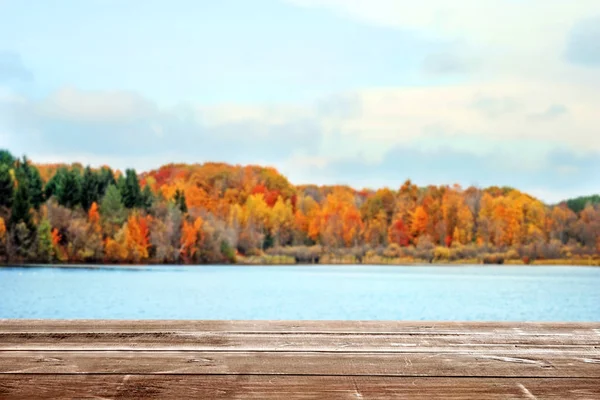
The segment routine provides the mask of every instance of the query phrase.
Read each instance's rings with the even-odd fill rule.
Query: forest
[[[242,263],[265,264],[324,263],[401,264],[450,263],[493,264],[567,264],[600,265],[600,207],[598,195],[550,205],[516,189],[507,187],[463,188],[458,185],[419,187],[408,180],[397,189],[359,190],[346,186],[293,185],[274,168],[217,163],[165,165],[156,170],[139,174],[131,168],[121,172],[107,167],[93,168],[79,164],[35,164],[25,157],[17,158],[3,149],[0,153],[0,263],[7,264],[101,264],[203,264]]]

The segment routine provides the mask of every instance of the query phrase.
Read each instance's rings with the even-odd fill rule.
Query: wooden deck
[[[344,322],[137,321],[34,321],[0,320],[0,399],[93,398],[260,399],[518,399],[600,399],[600,324]]]

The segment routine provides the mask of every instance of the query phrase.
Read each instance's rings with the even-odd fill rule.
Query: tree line
[[[465,261],[495,263],[543,260],[598,260],[600,251],[600,207],[596,197],[575,199],[556,205],[548,205],[511,187],[463,188],[457,185],[419,187],[407,180],[399,189],[357,190],[344,186],[293,185],[273,168],[209,163],[199,165],[171,164],[141,175],[132,169],[113,171],[110,167],[94,168],[79,165],[36,165],[25,157],[17,158],[4,149],[0,154],[0,261],[24,263],[227,263],[242,262],[252,257],[263,260],[273,257],[294,262],[313,262],[343,258],[358,262],[434,262]]]

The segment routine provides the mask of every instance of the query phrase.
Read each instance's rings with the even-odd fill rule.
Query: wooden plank
[[[600,323],[593,323],[497,322],[417,322],[395,321],[234,321],[197,321],[165,320],[161,321],[97,320],[14,320],[0,319],[0,332],[118,332],[122,333],[141,332],[241,332],[261,333],[265,332],[326,333],[344,332],[362,334],[393,333],[416,334],[422,333],[457,334],[468,332],[472,334],[518,334],[525,335],[532,333],[537,335],[576,334],[585,334],[600,335]]]
[[[168,332],[104,333],[77,332],[51,333],[35,332],[37,333],[0,333],[0,350],[119,350],[203,350],[274,351],[278,350],[297,351],[341,351],[356,350],[372,352],[376,351],[391,352],[401,349],[414,348],[424,349],[437,348],[459,349],[497,347],[558,348],[591,348],[600,347],[600,336],[594,335],[531,335],[527,336],[515,335],[471,335],[467,333],[446,335],[435,334],[411,335],[398,334],[388,335],[358,335],[347,333],[314,334],[310,333],[263,333],[199,332],[177,333]]]
[[[500,354],[444,353],[366,353],[358,354],[336,353],[314,353],[262,352],[256,353],[234,352],[52,352],[47,351],[29,352],[0,352],[0,374],[164,374],[210,374],[233,375],[239,374],[278,375],[414,376],[527,377],[577,377],[600,378],[600,349],[595,354],[567,353],[518,354],[508,352]]]
[[[600,386],[597,379],[513,378],[508,379],[438,378],[347,377],[311,376],[258,376],[248,375],[226,376],[203,376],[109,375],[0,375],[0,398],[21,399],[123,398],[148,399],[172,398],[183,399],[255,399],[259,400],[280,399],[374,399],[406,398],[415,399],[472,399],[476,398],[495,399],[600,399]]]

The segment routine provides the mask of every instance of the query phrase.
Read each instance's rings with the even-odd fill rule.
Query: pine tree
[[[99,176],[88,166],[85,170],[83,176],[81,186],[81,204],[85,211],[88,211],[92,204],[99,201],[100,196],[99,192],[100,180]]]
[[[10,224],[13,227],[20,223],[24,223],[28,229],[32,230],[31,207],[31,203],[29,189],[29,185],[26,177],[21,170],[18,177],[18,183],[16,192],[14,198],[11,215]]]
[[[142,193],[142,206],[148,213],[150,210],[154,202],[154,195],[152,191],[148,185],[146,185],[143,190]]]
[[[14,180],[9,166],[5,164],[0,164],[0,207],[4,207],[8,208],[12,207],[14,196]]]
[[[101,213],[103,217],[107,219],[111,223],[120,225],[124,222],[126,215],[120,192],[115,185],[110,185],[107,190],[105,195],[102,200],[100,207]]]
[[[59,169],[49,180],[46,184],[44,188],[44,194],[46,199],[50,199],[53,196],[57,195],[59,183],[62,178],[62,174],[67,171],[63,169]]]
[[[73,168],[71,171],[66,170],[61,174],[61,178],[58,182],[56,195],[59,203],[61,205],[68,208],[74,208],[81,203],[81,178],[79,172]]]
[[[131,169],[127,169],[125,178],[120,187],[122,199],[124,204],[126,208],[130,209],[142,206],[142,197],[141,190],[138,178],[135,170]]]
[[[103,167],[100,172],[98,179],[98,199],[103,198],[107,190],[110,185],[116,185],[116,181],[112,169],[107,167]]]
[[[22,160],[17,161],[17,167],[18,173],[23,175],[27,181],[29,186],[29,194],[32,207],[38,210],[45,200],[45,196],[43,188],[43,183],[38,168],[30,163],[25,155]]]
[[[40,207],[45,201],[45,194],[43,188],[43,182],[40,175],[38,168],[33,165],[30,169],[29,184],[31,200],[32,206],[38,211]]]
[[[14,156],[8,151],[4,149],[0,149],[0,165],[6,165],[10,167],[12,167],[14,164],[16,160]]]
[[[178,189],[177,189],[175,193],[174,198],[175,205],[179,208],[182,213],[187,213],[188,211],[186,199],[185,194],[185,192]]]

